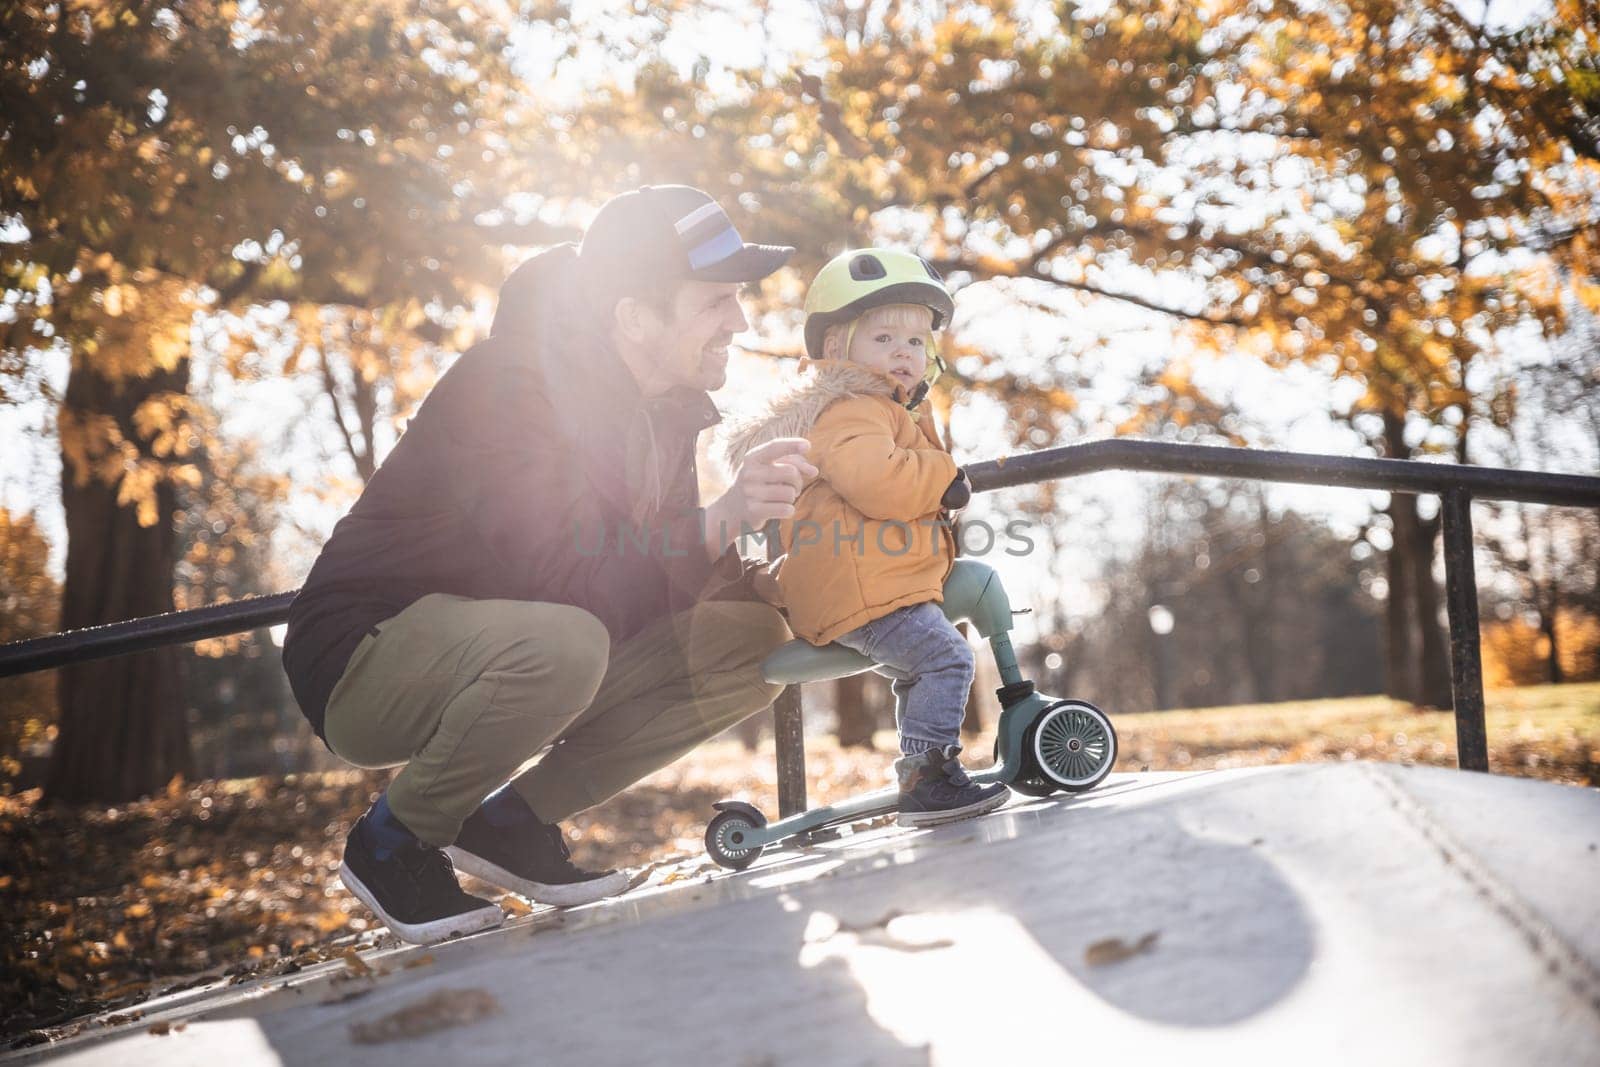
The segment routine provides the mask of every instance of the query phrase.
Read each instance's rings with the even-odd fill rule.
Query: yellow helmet
[[[823,359],[823,338],[830,326],[850,322],[874,308],[898,304],[926,306],[933,314],[933,330],[940,330],[953,314],[953,302],[940,277],[927,261],[911,253],[892,249],[872,248],[844,252],[827,263],[813,280],[805,300],[804,340],[809,359]],[[930,351],[929,382],[945,368],[936,351]]]

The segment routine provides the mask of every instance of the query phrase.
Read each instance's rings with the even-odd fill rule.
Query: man
[[[723,209],[699,189],[665,185],[622,194],[603,206],[578,247],[561,245],[520,266],[505,283],[490,338],[464,354],[437,384],[348,515],[338,523],[291,610],[283,660],[301,708],[334,753],[357,765],[403,767],[348,837],[340,879],[399,936],[420,943],[500,923],[499,908],[460,889],[453,866],[544,903],[573,906],[622,891],[625,873],[586,871],[572,864],[559,822],[609,797],[770,703],[778,691],[759,672],[762,658],[791,635],[778,612],[749,594],[734,541],[740,529],[791,516],[802,479],[814,475],[801,438],[778,441],[746,458],[727,494],[701,508],[695,462],[695,439],[720,418],[707,393],[724,385],[728,342],[747,327],[737,290],[781,267],[794,249],[743,243]]]

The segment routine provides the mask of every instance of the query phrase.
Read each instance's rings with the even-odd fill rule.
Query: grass
[[[1113,717],[1122,749],[1119,770],[1188,770],[1340,759],[1362,759],[1450,766],[1456,763],[1454,712],[1422,710],[1380,696],[1117,715]],[[1486,695],[1486,726],[1491,772],[1591,786],[1600,785],[1600,683],[1489,691]]]

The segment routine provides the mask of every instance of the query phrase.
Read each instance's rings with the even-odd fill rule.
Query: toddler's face
[[[932,332],[932,313],[928,308],[914,305],[893,305],[868,311],[856,323],[847,356],[848,360],[890,376],[909,392],[922,381],[928,362],[928,346]]]

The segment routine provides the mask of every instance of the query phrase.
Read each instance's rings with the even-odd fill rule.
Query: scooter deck
[[[750,831],[746,834],[750,845],[765,847],[818,830],[897,813],[899,794],[897,788],[890,787],[851,798],[834,805],[827,805],[807,810]],[[1003,765],[997,764],[981,771],[971,773],[970,777],[975,783],[1009,782],[1012,776],[1005,775]]]

